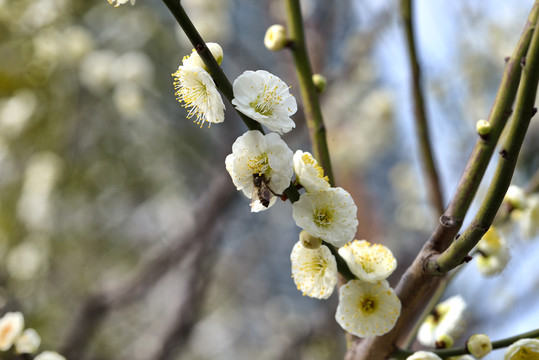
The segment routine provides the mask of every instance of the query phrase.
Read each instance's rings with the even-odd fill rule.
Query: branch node
[[[522,68],[523,67],[524,68],[526,64],[526,57],[522,57],[524,58],[521,58],[520,64]]]
[[[464,257],[462,263],[466,263],[470,262],[473,258],[473,257],[468,255]]]
[[[196,44],[195,48],[197,52],[201,52],[204,48],[204,45],[202,44]]]
[[[508,154],[507,150],[502,148],[499,152],[499,154],[502,158],[506,159]]]
[[[450,228],[456,226],[457,224],[457,220],[452,217],[451,217],[444,214],[439,218],[440,223],[442,226]]]
[[[510,56],[506,56],[504,59],[504,62],[507,64],[509,62],[510,58]]]

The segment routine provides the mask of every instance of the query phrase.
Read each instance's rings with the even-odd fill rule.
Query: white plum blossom
[[[174,86],[176,90],[176,96],[179,102],[184,102],[183,106],[189,109],[188,118],[195,116],[195,122],[201,126],[207,121],[209,127],[213,123],[220,123],[224,121],[224,104],[215,84],[210,74],[200,66],[189,66],[181,65],[176,72],[171,75],[175,77]]]
[[[247,131],[247,132],[236,140],[232,147],[232,153],[227,156],[225,160],[226,168],[230,175],[234,184],[238,190],[242,190],[246,197],[252,198],[255,187],[254,180],[254,175],[264,177],[266,186],[275,194],[280,194],[289,186],[293,173],[293,169],[292,160],[293,154],[285,142],[276,133],[271,133],[264,135],[257,130]],[[252,212],[264,210],[275,202],[275,196],[270,194],[272,200],[267,207],[263,206],[258,199],[253,199]]]
[[[526,207],[527,197],[525,191],[520,187],[516,185],[510,185],[508,188],[506,193],[504,197],[504,201],[508,202],[513,208],[518,209],[522,209]]]
[[[510,257],[509,248],[507,242],[499,233],[495,227],[490,227],[488,230],[478,243],[476,248],[478,252],[477,263],[478,270],[485,276],[491,276],[500,273],[506,266]]]
[[[327,246],[323,245],[316,249],[309,249],[303,246],[301,242],[297,242],[294,247],[291,254],[292,272],[293,278],[298,290],[302,291],[304,295],[314,298],[321,299],[326,299],[331,296],[337,283],[337,269],[336,260]]]
[[[457,338],[464,329],[465,321],[465,317],[466,303],[460,295],[451,297],[435,306],[432,314],[428,315],[421,325],[418,331],[417,338],[422,345],[427,346],[434,347],[437,340],[441,338],[444,335],[448,335],[452,338]]]
[[[38,355],[33,359],[36,360],[66,360],[65,357],[62,356],[56,352],[50,351],[44,351]]]
[[[24,328],[24,318],[21,312],[7,312],[0,320],[0,351],[5,351],[11,348],[17,338],[22,332]]]
[[[401,308],[401,303],[394,291],[385,280],[374,283],[371,283],[358,280],[352,280],[341,286],[338,306],[335,317],[340,326],[350,333],[359,337],[370,337],[383,335],[393,328],[400,314]]]
[[[247,116],[265,126],[270,130],[282,134],[288,132],[295,127],[295,122],[289,117],[297,112],[297,107],[296,99],[290,94],[288,86],[280,79],[276,76],[264,70],[246,71],[235,80],[233,84],[233,88],[234,98],[232,102],[236,109]]]
[[[397,263],[395,258],[388,248],[380,244],[372,244],[365,240],[354,240],[338,250],[339,255],[345,260],[351,272],[361,280],[371,282],[375,282],[380,280],[384,280],[395,270]]]
[[[293,203],[293,217],[297,225],[308,232],[312,235],[339,247],[354,239],[358,223],[357,218],[357,208],[352,198],[348,192],[341,188],[327,188],[329,189],[305,193],[301,195],[299,200]]]
[[[33,328],[29,328],[24,330],[22,334],[16,339],[15,343],[15,347],[16,353],[21,354],[32,354],[36,352],[41,342],[41,339],[38,333]]]
[[[413,354],[407,357],[406,360],[442,360],[438,355],[432,352],[426,351],[418,351]]]
[[[531,339],[527,338],[525,339],[521,339],[517,341],[508,347],[504,355],[504,360],[534,360],[539,359],[539,339]]]
[[[207,71],[208,70],[204,62],[198,53],[194,48],[191,54],[184,57],[181,63],[185,66],[197,66],[201,67]],[[223,59],[223,52],[222,48],[219,44],[211,42],[207,42],[206,46],[213,56],[218,64],[220,65]]]
[[[293,159],[294,169],[297,179],[301,185],[305,188],[307,192],[314,191],[322,189],[326,189],[330,187],[328,176],[324,176],[324,171],[313,156],[308,152],[304,152],[298,149],[294,154]]]

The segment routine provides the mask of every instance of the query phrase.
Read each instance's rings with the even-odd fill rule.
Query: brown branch
[[[111,311],[131,304],[137,301],[155,285],[158,279],[164,276],[173,266],[177,264],[187,255],[204,244],[199,240],[205,238],[205,234],[211,232],[216,223],[215,219],[221,214],[224,208],[229,204],[232,197],[236,192],[230,181],[228,174],[223,172],[216,176],[206,192],[197,205],[193,212],[195,221],[191,227],[169,247],[163,249],[157,254],[141,264],[135,276],[126,282],[114,288],[90,294],[78,313],[74,318],[60,351],[68,359],[82,359],[86,347],[107,314]]]

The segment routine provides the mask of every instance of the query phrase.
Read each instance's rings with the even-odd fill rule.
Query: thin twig
[[[415,123],[416,132],[419,143],[419,151],[422,158],[422,163],[424,171],[424,176],[427,184],[430,201],[434,206],[438,216],[443,214],[445,207],[439,178],[429,137],[429,129],[425,106],[425,102],[421,84],[421,69],[417,57],[416,47],[414,35],[413,20],[412,0],[404,0],[401,4],[401,14],[404,24],[404,28],[407,45],[407,50],[411,73],[411,86],[414,105]]]

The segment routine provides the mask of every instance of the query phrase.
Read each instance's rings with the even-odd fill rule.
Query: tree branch
[[[407,45],[407,51],[410,65],[411,75],[411,87],[413,96],[416,131],[419,142],[419,147],[425,177],[431,202],[434,206],[439,217],[443,213],[445,208],[438,173],[436,167],[429,137],[429,130],[424,98],[421,83],[421,70],[417,59],[416,50],[416,46],[414,36],[413,19],[412,0],[403,0],[401,3],[401,14],[404,24],[404,28]]]
[[[474,219],[461,236],[446,250],[438,257],[430,259],[425,266],[428,271],[444,273],[462,264],[464,259],[490,227],[508,189],[514,172],[521,147],[531,119],[537,110],[534,106],[539,78],[539,32],[535,30],[526,58],[520,63],[523,68],[520,85],[518,91],[515,110],[510,128],[501,150],[497,168],[484,200]]]
[[[489,118],[492,126],[492,130],[488,137],[478,139],[454,194],[444,215],[440,217],[439,224],[412,264],[402,276],[395,290],[402,304],[401,314],[394,328],[385,335],[356,341],[346,354],[346,360],[370,360],[385,359],[396,349],[399,339],[406,336],[423,306],[432,297],[443,277],[432,276],[424,271],[424,264],[434,255],[446,249],[457,234],[462,224],[463,219],[477,190],[499,137],[507,120],[519,84],[521,71],[520,64],[526,53],[537,21],[539,10],[539,0],[535,1],[522,34],[512,55],[509,59],[495,100]]]

